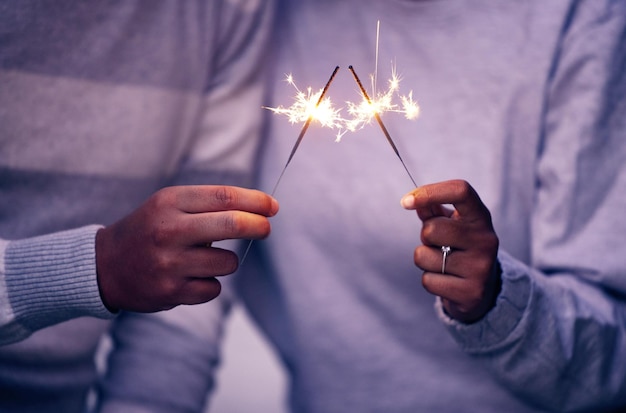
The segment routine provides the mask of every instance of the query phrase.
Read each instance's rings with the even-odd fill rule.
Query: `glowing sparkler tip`
[[[348,65],[349,69],[352,73],[361,91],[362,99],[358,103],[346,102],[350,118],[344,118],[341,113],[342,109],[336,109],[329,98],[324,97],[330,83],[340,67],[336,66],[328,82],[324,88],[316,92],[310,87],[300,91],[291,73],[286,75],[286,80],[296,91],[293,104],[287,108],[280,106],[275,108],[265,107],[274,113],[288,116],[289,123],[316,122],[322,126],[338,130],[335,139],[338,143],[347,132],[353,132],[364,127],[372,122],[377,117],[382,115],[386,112],[396,112],[403,113],[406,119],[415,119],[419,114],[419,107],[412,97],[412,90],[407,96],[399,94],[400,82],[401,78],[396,72],[395,67],[392,68],[392,76],[388,83],[388,88],[386,92],[370,96],[356,75],[353,65]]]

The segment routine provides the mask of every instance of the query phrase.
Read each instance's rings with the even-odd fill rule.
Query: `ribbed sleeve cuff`
[[[5,252],[5,277],[8,296],[16,323],[31,331],[81,316],[90,316],[107,319],[115,316],[108,311],[101,300],[97,283],[95,253],[95,236],[100,226],[93,225],[72,230],[10,242]]]
[[[444,323],[454,338],[467,353],[480,353],[493,350],[514,338],[522,329],[520,325],[523,321],[530,300],[532,284],[526,268],[506,253],[501,253],[498,258],[502,269],[502,287],[495,306],[480,320],[474,323],[466,324],[451,318],[445,313],[440,297],[435,301],[435,309],[439,317]]]

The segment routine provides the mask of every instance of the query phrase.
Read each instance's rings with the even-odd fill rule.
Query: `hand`
[[[220,282],[213,277],[233,273],[238,268],[238,258],[234,252],[210,246],[213,241],[229,239],[262,239],[270,234],[270,225],[267,218],[277,214],[279,204],[271,197],[259,191],[227,186],[179,186],[165,188],[152,195],[141,207],[115,224],[99,230],[96,236],[96,257],[98,284],[104,304],[111,310],[125,310],[141,312],[152,312],[169,309],[181,304],[196,304],[208,301],[218,296],[221,289]]]
[[[479,320],[493,307],[500,288],[500,270],[497,259],[499,241],[492,224],[490,212],[482,202],[474,189],[466,181],[452,180],[423,186],[416,189],[402,198],[402,206],[406,209],[415,209],[423,224],[421,235],[422,245],[416,248],[414,254],[414,263],[424,271],[422,282],[424,287],[428,292],[440,296],[445,310],[452,317],[463,322],[469,323]],[[442,274],[442,246],[451,246],[451,251],[447,257],[444,274]],[[447,208],[445,204],[452,204],[454,209]]]

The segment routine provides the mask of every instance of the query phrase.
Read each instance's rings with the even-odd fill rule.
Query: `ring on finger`
[[[446,263],[447,258],[451,251],[451,247],[449,246],[443,246],[441,247],[442,255],[442,264],[441,273],[445,275]]]

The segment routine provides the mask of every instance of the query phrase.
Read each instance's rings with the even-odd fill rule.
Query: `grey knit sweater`
[[[0,411],[81,412],[85,395],[94,378],[93,352],[112,315],[102,304],[96,283],[94,238],[97,229],[121,218],[162,185],[181,183],[223,183],[249,185],[249,171],[260,125],[261,112],[263,45],[268,30],[269,2],[247,1],[122,1],[104,2],[28,1],[0,2],[0,239],[0,343],[9,344],[42,329],[22,342],[0,347]]]

